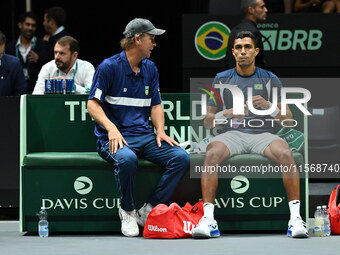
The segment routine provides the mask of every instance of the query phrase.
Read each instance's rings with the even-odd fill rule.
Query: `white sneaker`
[[[299,238],[306,238],[309,236],[308,232],[306,228],[306,224],[300,217],[296,217],[295,219],[289,221],[288,226],[287,235],[288,237]]]
[[[135,217],[135,210],[128,212],[125,211],[121,208],[119,208],[119,216],[121,220],[121,231],[125,236],[130,237],[138,236],[139,234],[139,230]]]
[[[220,232],[218,228],[217,221],[212,218],[202,217],[199,222],[197,226],[192,230],[192,236],[195,238],[201,238],[218,237],[220,236]]]
[[[139,226],[144,227],[149,213],[150,213],[153,208],[153,206],[152,205],[148,203],[148,204],[145,203],[136,213],[136,220]]]

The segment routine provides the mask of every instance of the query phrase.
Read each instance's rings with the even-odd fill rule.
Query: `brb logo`
[[[266,29],[267,28],[271,28],[268,30],[260,30],[262,36],[263,46],[265,51],[273,51],[275,50],[280,51],[293,50],[310,51],[314,51],[319,50],[322,46],[322,40],[323,34],[321,30],[315,29],[308,30],[298,29],[293,30],[283,29],[278,29],[279,24],[275,23],[273,24],[259,24],[258,27]]]
[[[194,41],[196,49],[201,56],[209,60],[218,60],[224,57],[226,53],[227,46],[230,32],[230,29],[224,24],[220,22],[215,21],[211,21],[204,24],[197,30]]]

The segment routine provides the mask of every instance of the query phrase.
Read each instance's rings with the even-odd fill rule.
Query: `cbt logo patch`
[[[82,195],[85,195],[92,191],[93,185],[92,180],[85,176],[81,176],[77,178],[74,183],[74,188],[76,192]]]
[[[220,22],[215,21],[211,21],[204,24],[197,30],[194,41],[196,49],[201,56],[207,59],[212,60],[219,60],[225,56],[229,38],[230,30],[226,25]]]
[[[235,193],[240,194],[244,193],[248,190],[249,186],[249,181],[246,177],[239,175],[240,176],[236,176],[232,179],[230,184],[231,188]]]

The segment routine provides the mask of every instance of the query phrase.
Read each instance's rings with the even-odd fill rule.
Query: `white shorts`
[[[230,152],[230,156],[238,154],[244,154],[249,153],[259,154],[263,155],[264,151],[269,145],[272,141],[278,140],[285,141],[278,136],[268,132],[257,134],[250,134],[238,131],[228,131],[219,135],[218,135],[210,140],[210,143],[218,141],[224,143],[228,148]]]

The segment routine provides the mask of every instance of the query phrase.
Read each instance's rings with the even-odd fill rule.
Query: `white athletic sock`
[[[214,219],[214,204],[210,203],[204,203],[203,206],[204,213],[204,217],[210,218]]]
[[[301,219],[300,212],[300,201],[298,200],[291,200],[293,201],[289,201],[290,217],[290,219],[295,219],[296,217],[300,217]]]
[[[153,206],[149,203],[148,203],[145,208],[147,213],[151,212],[151,210],[152,210],[154,206]]]

